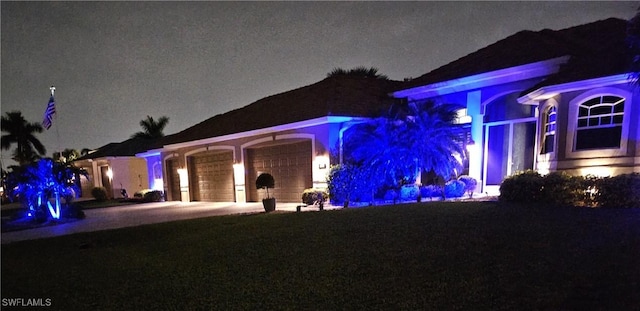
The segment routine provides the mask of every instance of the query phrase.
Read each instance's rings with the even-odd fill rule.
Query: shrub
[[[640,207],[640,173],[633,173],[631,174],[625,174],[612,177],[606,177],[596,181],[597,192],[595,198],[599,206],[608,208],[613,207],[620,207],[624,208],[635,207]]]
[[[581,177],[573,177],[564,172],[553,172],[543,177],[543,184],[540,195],[539,201],[554,206],[572,206],[576,205],[580,199],[580,193],[585,191],[582,188]]]
[[[396,190],[390,189],[384,193],[383,200],[386,201],[392,201],[395,203],[399,196]]]
[[[135,198],[143,202],[159,202],[164,200],[164,192],[160,190],[146,189],[144,189],[139,191],[134,194],[134,198]]]
[[[535,171],[528,170],[511,176],[505,179],[500,186],[500,193],[499,200],[506,202],[539,202],[544,182],[543,177]]]
[[[318,199],[320,194],[322,197],[324,202],[328,200],[329,196],[328,192],[324,191],[324,190],[312,188],[308,188],[303,191],[302,197],[302,201],[303,203],[309,205],[313,205]]]
[[[438,197],[442,197],[443,191],[443,190],[440,186],[436,185],[428,185],[420,188],[420,193],[421,197],[426,198]]]
[[[416,185],[406,185],[401,188],[400,193],[400,199],[404,201],[412,201],[416,200],[419,196],[420,194],[420,190],[418,186]]]
[[[101,201],[106,201],[108,198],[106,189],[103,187],[94,187],[91,191],[92,196],[98,201],[103,202]]]
[[[345,164],[331,166],[327,179],[329,196],[333,204],[338,205],[349,202],[369,202],[373,201],[373,191],[375,183],[373,183],[368,175],[368,172],[355,165]]]
[[[461,197],[464,195],[465,191],[465,186],[466,186],[464,182],[457,180],[452,180],[446,183],[444,188],[445,196],[449,198],[456,198]]]
[[[477,180],[474,178],[466,175],[462,175],[457,179],[465,184],[465,192],[468,194],[469,198],[472,198],[474,192],[477,186]]]

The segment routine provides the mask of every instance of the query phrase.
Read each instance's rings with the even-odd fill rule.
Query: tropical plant
[[[459,129],[454,124],[457,107],[450,104],[437,104],[431,100],[422,103],[408,105],[409,109],[405,124],[406,129],[402,133],[401,141],[409,143],[404,149],[409,152],[419,167],[427,172],[432,171],[445,182],[457,176],[461,171],[464,152],[460,143]]]
[[[7,178],[7,186],[10,192],[10,196],[14,198],[19,198],[24,205],[29,209],[31,215],[36,215],[39,211],[46,210],[52,218],[57,219],[61,218],[61,199],[65,198],[65,203],[69,204],[77,188],[73,180],[78,170],[71,165],[56,162],[49,158],[44,158],[34,163],[14,168]],[[79,170],[85,177],[87,172]],[[54,198],[54,204],[49,200]]]
[[[369,181],[376,190],[385,193],[391,190],[398,192],[403,185],[413,184],[421,170],[431,172],[441,180],[442,186],[447,181],[457,176],[461,169],[464,153],[459,141],[460,137],[458,128],[453,124],[456,114],[456,107],[448,104],[437,104],[430,102],[409,105],[407,111],[400,111],[391,117],[383,117],[355,125],[345,133],[344,149],[347,156],[344,161],[364,170],[362,177]]]
[[[8,112],[1,119],[1,130],[7,134],[1,136],[1,147],[4,151],[10,149],[13,144],[17,146],[13,153],[13,159],[20,165],[31,163],[47,153],[45,147],[37,138],[34,134],[43,132],[42,126],[38,123],[31,123],[25,120],[21,112],[17,111]]]
[[[386,80],[390,79],[385,75],[379,74],[377,68],[373,67],[367,68],[363,66],[359,66],[351,69],[350,70],[346,70],[342,68],[335,68],[327,74],[327,77],[344,76],[354,76]]]
[[[477,180],[471,176],[463,175],[458,178],[458,180],[459,180],[465,184],[465,190],[468,195],[469,198],[472,198],[473,194],[476,189],[477,185]]]
[[[54,152],[53,155],[53,159],[59,162],[65,163],[69,163],[73,161],[81,156],[81,155],[82,154],[75,149],[66,148],[68,149],[65,149],[61,152]]]
[[[355,125],[351,130],[345,133],[344,149],[347,154],[346,161],[362,171],[359,176],[370,183],[370,187],[376,190],[399,190],[403,185],[413,183],[416,179],[418,169],[415,157],[409,149],[411,145],[405,140],[406,122],[397,122],[388,118],[377,118],[367,122]]]
[[[640,86],[640,21],[640,8],[638,8],[634,17],[629,20],[627,24],[626,42],[631,53],[632,57],[630,68],[630,79],[636,86]]]
[[[140,125],[144,131],[137,132],[130,137],[133,138],[155,139],[163,137],[164,135],[163,131],[169,121],[169,118],[165,116],[160,117],[156,122],[151,116],[147,116],[147,118],[140,121]]]

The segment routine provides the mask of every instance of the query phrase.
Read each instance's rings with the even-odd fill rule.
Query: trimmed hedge
[[[601,207],[621,207],[625,208],[634,207],[640,207],[640,173],[634,173],[632,174],[625,174],[612,177],[606,177],[596,181],[596,187],[598,190],[595,196],[595,199]]]
[[[549,206],[579,206],[602,207],[640,207],[640,174],[636,173],[619,175],[612,177],[599,178],[594,176],[572,176],[562,172],[554,172],[544,176],[534,171],[529,170],[509,177],[503,181],[500,187],[500,195],[499,200],[505,202],[532,203],[544,203]]]

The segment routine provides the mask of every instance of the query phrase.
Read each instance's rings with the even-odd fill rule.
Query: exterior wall
[[[159,157],[163,163],[163,176],[176,175],[172,172],[167,171],[167,161],[178,159],[178,166],[187,174],[181,180],[183,187],[180,198],[175,198],[170,191],[171,183],[168,178],[163,178],[165,192],[170,200],[190,201],[192,190],[189,185],[189,180],[195,180],[187,164],[190,156],[209,151],[218,150],[232,151],[233,157],[234,180],[236,193],[236,202],[245,202],[248,198],[247,193],[248,187],[255,181],[247,179],[246,149],[251,148],[257,148],[286,143],[298,142],[304,140],[309,140],[313,141],[311,154],[312,168],[312,186],[322,188],[326,187],[326,179],[331,163],[330,152],[339,146],[339,133],[341,128],[345,126],[344,122],[331,123],[327,122],[306,127],[267,132],[254,135],[242,136],[233,139],[216,141],[209,143],[177,144],[177,146],[165,146]],[[147,170],[152,168],[147,163]]]
[[[543,143],[545,118],[544,112],[551,106],[557,106],[557,125],[555,147],[554,152],[546,154],[539,154],[536,166],[541,173],[557,171],[563,171],[573,175],[590,175],[605,176],[636,172],[640,172],[640,95],[637,89],[627,83],[620,83],[611,85],[601,85],[594,87],[564,92],[540,102],[538,146]],[[620,148],[608,148],[578,151],[574,147],[577,117],[577,106],[591,97],[608,94],[625,97],[625,105]]]
[[[130,157],[114,157],[112,158],[102,158],[90,160],[77,161],[73,164],[84,169],[88,172],[90,179],[84,182],[82,194],[82,199],[89,199],[93,198],[91,192],[94,187],[106,187],[108,198],[121,198],[122,196],[120,192],[122,188],[126,189],[130,197],[136,192],[140,190],[149,188],[149,185],[146,160],[142,158]],[[110,169],[112,173],[112,177],[107,176],[106,172]]]
[[[107,160],[109,161],[109,165],[113,173],[111,184],[112,184],[112,198],[121,198],[122,196],[120,192],[123,188],[127,190],[128,195],[131,197],[135,192],[149,188],[147,165],[145,159],[130,157],[118,157]]]

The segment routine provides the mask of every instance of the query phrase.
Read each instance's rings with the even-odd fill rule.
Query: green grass
[[[53,309],[82,310],[252,309],[327,310],[343,309],[376,310],[459,309],[486,310],[577,309],[630,310],[640,308],[640,209],[555,209],[506,206],[493,202],[443,203],[429,203],[305,213],[278,213],[216,217],[81,234],[2,245],[2,298],[52,298]]]

